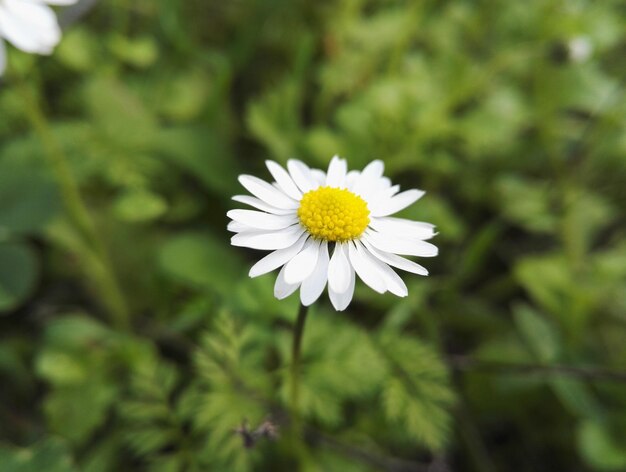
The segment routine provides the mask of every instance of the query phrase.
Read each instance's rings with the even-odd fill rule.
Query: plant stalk
[[[93,258],[97,261],[101,270],[90,270],[88,274],[93,280],[116,328],[123,330],[129,330],[129,314],[125,300],[114,273],[107,251],[99,236],[95,225],[81,196],[79,188],[73,175],[64,152],[51,129],[50,125],[38,102],[25,84],[21,81],[17,81],[16,88],[22,97],[25,113],[44,150],[45,157],[59,186],[67,216]]]
[[[300,304],[299,310],[294,329],[292,349],[291,394],[291,407],[295,429],[300,429],[299,402],[300,365],[301,355],[301,348],[303,335],[309,307]]]

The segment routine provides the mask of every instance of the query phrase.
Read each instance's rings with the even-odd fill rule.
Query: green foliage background
[[[626,101],[626,12],[623,2],[612,0],[446,1],[356,0],[235,0],[113,0],[98,3],[84,18],[66,27],[64,39],[51,58],[41,58],[10,50],[10,67],[0,87],[0,470],[9,472],[202,471],[302,470],[307,471],[444,470],[477,471],[626,471],[626,383],[610,371],[626,371]],[[305,332],[299,412],[304,427],[298,435],[289,414],[290,344],[298,303],[295,296],[281,303],[272,297],[273,275],[250,280],[245,273],[259,254],[230,247],[225,218],[241,172],[268,177],[263,160],[297,157],[316,167],[325,167],[333,154],[341,154],[356,169],[377,157],[385,161],[387,174],[405,188],[425,188],[427,196],[403,214],[438,225],[440,257],[426,261],[431,277],[404,276],[411,294],[405,299],[377,295],[358,283],[354,301],[346,313],[336,314],[325,297],[312,309]],[[276,442],[261,437],[251,449],[234,430],[246,423],[253,430],[268,418],[280,428]],[[545,367],[561,365],[586,367],[581,373]],[[581,39],[592,47],[589,54],[575,54]]]

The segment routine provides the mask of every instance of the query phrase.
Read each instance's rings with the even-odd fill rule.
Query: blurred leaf
[[[614,221],[615,215],[615,210],[606,200],[594,193],[579,190],[575,192],[570,192],[565,222],[568,240],[579,256],[583,256],[593,244],[596,235],[600,234],[606,227]]]
[[[41,162],[35,164],[33,158],[39,150],[32,149],[32,154],[14,155],[15,150],[7,147],[0,156],[0,234],[4,229],[16,233],[32,233],[40,230],[60,211],[60,203],[58,194],[54,183],[49,176],[43,157]],[[30,140],[28,144],[34,144]]]
[[[23,243],[0,242],[0,312],[12,310],[24,302],[34,289],[38,276],[39,270],[39,266],[35,255],[30,247]]]
[[[515,318],[517,326],[534,357],[541,363],[547,365],[559,363],[562,353],[561,341],[558,337],[555,327],[551,325],[529,306],[519,305],[515,309]],[[548,382],[564,406],[573,414],[583,417],[601,417],[602,409],[589,388],[584,383],[577,379],[556,376],[552,378],[548,377]]]
[[[557,360],[561,349],[559,340],[554,328],[534,310],[530,307],[525,305],[518,305],[515,309],[515,319],[517,327],[526,343],[535,357],[543,363],[549,363]]]
[[[79,72],[86,72],[91,70],[97,65],[97,61],[100,51],[99,42],[89,30],[78,25],[65,32],[62,40],[55,52],[55,56],[65,65]]]
[[[127,152],[136,149],[150,149],[157,135],[157,127],[155,119],[148,111],[137,95],[121,82],[111,78],[99,78],[95,77],[88,81],[83,92],[87,107],[100,131],[112,142],[125,147]]]
[[[130,65],[141,68],[146,68],[152,65],[158,59],[159,49],[153,37],[129,38],[115,33],[109,40],[108,45],[110,50],[119,58],[124,62]]]
[[[115,400],[117,393],[115,387],[109,384],[92,378],[83,383],[57,388],[48,395],[44,403],[44,409],[50,425],[51,430],[78,445],[87,442],[91,435],[108,417],[107,412]]]
[[[495,202],[500,206],[505,217],[527,229],[534,232],[552,233],[557,229],[558,219],[553,208],[554,188],[546,182],[539,182],[512,176],[503,176],[495,183],[500,198]]]
[[[181,127],[161,130],[155,142],[160,154],[192,175],[205,185],[208,189],[227,196],[233,195],[238,188],[236,176],[239,172],[239,168],[236,162],[231,159],[227,143],[219,134],[208,131],[203,127]]]
[[[568,378],[554,378],[549,382],[554,391],[564,406],[571,414],[576,415],[581,418],[600,419],[604,416],[604,409],[588,385],[578,379]]]
[[[37,371],[40,376],[47,379],[52,383],[56,385],[73,384],[79,383],[87,377],[87,373],[83,365],[72,356],[67,353],[51,351],[45,351],[38,360],[37,367]]]
[[[97,322],[84,316],[70,315],[53,321],[47,327],[44,338],[45,342],[36,359],[36,372],[51,385],[43,403],[43,407],[50,429],[75,445],[87,444],[93,432],[107,420],[109,410],[116,398],[118,389],[112,376],[112,355],[114,350],[120,349],[119,338]]]
[[[123,220],[133,223],[148,222],[156,219],[163,215],[167,209],[167,204],[164,199],[160,196],[147,190],[141,190],[132,190],[120,196],[115,203],[114,209],[118,217]]]
[[[186,233],[172,238],[163,245],[159,252],[159,263],[164,272],[184,283],[208,290],[215,290],[225,295],[230,295],[233,288],[241,276],[243,264],[237,254],[225,243],[206,233]]]
[[[158,103],[158,110],[169,118],[181,121],[188,121],[200,115],[204,109],[209,96],[211,84],[210,78],[207,74],[200,70],[189,70],[183,72],[172,80],[167,82],[168,89],[165,95],[164,100]]]
[[[107,340],[111,340],[111,336],[112,332],[105,326],[98,321],[84,314],[75,313],[64,316],[54,320],[46,326],[45,338],[46,346],[61,350],[78,350],[96,346],[102,346]]]
[[[470,152],[480,158],[493,153],[502,154],[512,149],[528,121],[528,112],[525,106],[524,97],[515,89],[503,86],[494,88],[488,96],[480,101],[479,106],[464,118],[460,127]]]
[[[283,161],[297,154],[295,145],[297,136],[300,130],[299,110],[301,97],[299,86],[294,79],[285,81],[280,87],[275,88],[265,96],[250,105],[247,114],[247,124],[251,131],[270,151],[274,158]]]
[[[19,449],[8,448],[0,444],[0,462],[3,472],[75,472],[79,470],[73,466],[73,461],[65,443],[58,439],[54,438],[49,438],[30,447]]]
[[[626,450],[624,446],[616,443],[614,439],[604,424],[592,421],[585,421],[580,424],[578,430],[578,441],[581,452],[588,464],[598,470],[605,471],[620,471],[626,469]]]
[[[571,272],[564,257],[557,255],[526,257],[518,261],[515,270],[515,274],[520,283],[538,303],[542,307],[554,313],[564,313],[567,309],[567,305],[573,284],[571,278]]]

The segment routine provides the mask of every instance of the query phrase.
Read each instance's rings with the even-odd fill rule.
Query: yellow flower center
[[[326,187],[321,187],[304,194],[297,213],[301,223],[314,238],[330,241],[348,241],[359,237],[367,227],[370,221],[369,216],[370,212],[365,201],[360,197],[345,189]]]

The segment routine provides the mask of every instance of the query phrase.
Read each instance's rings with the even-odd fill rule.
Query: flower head
[[[54,12],[48,5],[69,5],[74,3],[78,0],[0,0],[0,76],[4,71],[6,64],[6,52],[2,38],[6,39],[16,47],[24,52],[42,54],[50,54],[61,38],[61,31]]]
[[[353,296],[356,274],[371,288],[380,293],[388,291],[402,298],[408,294],[407,286],[391,267],[422,275],[429,275],[424,267],[402,256],[432,257],[437,255],[437,247],[426,241],[435,235],[433,225],[389,216],[407,207],[424,195],[424,191],[414,190],[399,192],[400,188],[383,175],[384,165],[380,160],[373,161],[361,171],[348,171],[346,161],[336,156],[331,161],[327,172],[309,168],[299,160],[289,160],[285,169],[273,161],[265,162],[274,180],[271,184],[250,175],[241,175],[238,180],[252,195],[237,195],[234,200],[252,207],[257,210],[239,209],[229,211],[227,215],[232,219],[228,226],[229,230],[236,233],[231,240],[232,245],[273,251],[257,262],[250,270],[249,276],[256,277],[282,267],[275,283],[275,296],[281,300],[300,288],[301,303],[308,306],[318,299],[327,284],[330,300],[337,311],[345,310]]]

